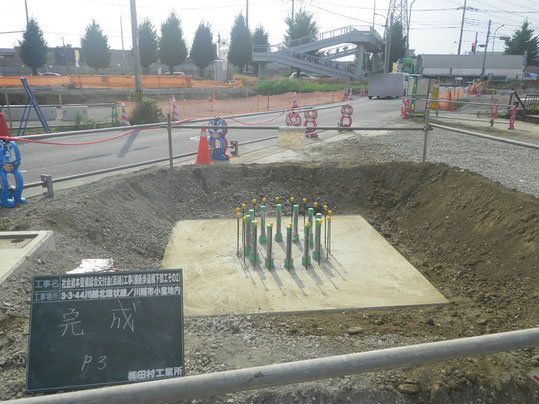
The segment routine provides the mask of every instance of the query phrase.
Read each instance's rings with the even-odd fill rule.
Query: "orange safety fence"
[[[104,88],[135,89],[135,76],[90,75],[73,75],[71,76],[25,76],[32,87],[43,86],[68,86],[78,88],[84,87],[89,88]],[[184,76],[148,75],[142,77],[143,88],[172,88],[177,87],[188,88],[192,87],[192,80],[191,76]],[[12,87],[15,86],[22,86],[19,76],[11,76],[9,77],[0,77],[0,86]],[[214,82],[216,87],[220,87],[220,82]],[[239,85],[235,82],[231,87]],[[221,83],[225,86],[229,83]]]
[[[465,88],[461,87],[454,88],[448,88],[446,91],[440,92],[438,98],[441,100],[437,102],[437,109],[441,110],[450,111],[454,111],[454,103],[449,101],[456,101],[465,97]]]
[[[192,79],[191,81],[192,87],[197,88],[236,88],[243,87],[244,83],[240,80],[234,80],[230,82],[224,82],[212,80],[208,80]]]
[[[265,96],[261,95],[243,98],[223,100],[217,100],[213,103],[211,99],[205,100],[183,100],[179,97],[175,98],[181,119],[189,119],[233,115],[238,114],[260,112],[290,108],[292,107],[293,97],[293,93],[279,94],[281,95]],[[315,105],[343,101],[344,97],[344,90],[340,90],[333,92],[324,92],[298,93],[297,96],[299,106]],[[172,117],[172,106],[170,101],[158,101],[158,104],[165,116],[170,113]],[[135,102],[124,102],[130,116],[135,106]],[[121,102],[116,103],[120,106]]]
[[[22,83],[19,77],[26,77],[29,84],[34,87],[37,86],[56,86],[69,85],[69,76],[9,76],[7,77],[0,77],[0,86],[13,87],[19,86],[22,87]]]

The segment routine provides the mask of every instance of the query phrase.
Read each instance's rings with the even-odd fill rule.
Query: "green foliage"
[[[291,92],[302,93],[318,91],[336,91],[351,87],[366,87],[366,84],[352,84],[348,83],[336,84],[324,84],[299,80],[287,79],[276,81],[264,81],[255,83],[253,87],[259,95],[276,95]]]
[[[81,53],[87,65],[94,68],[96,72],[101,68],[109,67],[111,60],[111,55],[107,36],[103,34],[103,33],[99,25],[93,20],[86,28],[85,34],[81,39]]]
[[[140,61],[141,65],[144,69],[146,74],[148,73],[148,69],[151,64],[157,62],[158,58],[157,52],[158,46],[158,39],[156,31],[154,26],[147,17],[138,27],[139,42],[140,56]]]
[[[253,34],[252,39],[253,45],[254,45],[261,48],[264,46],[269,47],[268,33],[265,30],[263,26],[258,26],[255,30]]]
[[[303,9],[299,9],[301,10],[295,15],[293,20],[291,17],[288,17],[284,20],[288,27],[285,34],[285,45],[290,46],[292,40],[305,37],[315,40],[318,33],[318,27],[316,22],[313,18],[313,14],[309,13]]]
[[[233,65],[238,67],[241,73],[243,73],[245,68],[251,61],[252,56],[251,43],[251,34],[247,26],[243,15],[240,13],[235,19],[235,21],[231,31],[230,40],[230,46],[228,54],[228,59]]]
[[[389,68],[391,72],[392,67],[392,63],[405,56],[406,52],[406,38],[404,35],[402,23],[399,21],[393,23],[391,30],[391,44],[389,56]]]
[[[200,70],[200,77],[203,77],[203,71],[211,62],[217,58],[215,45],[213,42],[213,35],[210,27],[208,23],[201,22],[196,31],[190,53],[190,57],[193,62]]]
[[[24,63],[25,64],[32,69],[32,75],[36,75],[38,68],[46,64],[48,52],[47,44],[43,37],[43,33],[40,28],[36,20],[31,19],[27,25],[25,32],[23,34],[23,41],[19,41],[20,49],[20,55]]]
[[[262,26],[258,26],[255,30],[252,37],[253,46],[256,46],[258,51],[262,51],[262,49],[268,49],[269,45],[268,35],[264,28]],[[259,66],[262,66],[266,64],[263,62],[256,62],[255,64]]]
[[[164,121],[164,116],[162,111],[159,107],[156,100],[151,98],[143,97],[142,102],[138,103],[137,104],[132,114],[129,118],[129,120],[132,125],[162,122]]]
[[[520,28],[516,30],[511,39],[506,42],[505,54],[514,55],[523,55],[527,50],[527,64],[529,65],[533,59],[537,58],[539,54],[539,37],[534,35],[534,30],[529,28],[529,23],[526,19]]]
[[[169,71],[172,75],[174,66],[178,65],[186,61],[187,55],[187,49],[185,41],[183,38],[183,32],[181,28],[181,22],[173,10],[168,18],[161,26],[161,37],[159,40],[159,50],[158,52],[160,61],[169,67]]]

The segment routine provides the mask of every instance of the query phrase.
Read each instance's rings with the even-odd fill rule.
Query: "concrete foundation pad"
[[[26,259],[37,252],[55,249],[55,239],[52,231],[18,231],[14,232],[0,232],[0,284]]]
[[[163,261],[164,268],[182,268],[184,272],[184,309],[187,316],[200,316],[230,314],[315,311],[439,304],[449,303],[412,265],[360,216],[333,216],[331,253],[327,261],[325,250],[319,266],[314,258],[310,267],[306,269],[302,266],[302,245],[294,242],[293,249],[294,268],[289,271],[284,267],[285,242],[273,243],[275,268],[271,271],[264,267],[265,246],[259,245],[260,262],[254,268],[248,257],[244,265],[242,250],[238,259],[236,248],[236,219],[228,219],[182,221],[177,224],[167,247]],[[286,224],[289,218],[284,218]]]

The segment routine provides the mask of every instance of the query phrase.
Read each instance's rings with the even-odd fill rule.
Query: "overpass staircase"
[[[353,26],[347,26],[318,34],[316,37],[304,37],[293,40],[288,47],[283,44],[268,46],[270,47],[253,45],[252,56],[253,62],[274,62],[290,66],[290,67],[334,77],[353,79],[359,78],[362,73],[362,65],[359,70],[345,62],[340,62],[335,59],[354,54],[362,53],[359,60],[363,60],[363,51],[378,53],[383,50],[383,41],[379,34],[373,29],[361,30]],[[312,54],[330,48],[319,56]],[[347,46],[354,43],[355,47]]]

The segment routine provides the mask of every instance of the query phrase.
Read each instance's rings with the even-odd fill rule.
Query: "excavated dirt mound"
[[[351,352],[354,341],[375,337],[384,341],[396,339],[424,342],[529,328],[539,324],[539,292],[537,279],[539,258],[537,243],[539,202],[534,197],[511,190],[473,173],[439,164],[390,163],[366,165],[330,165],[286,164],[239,166],[183,167],[172,170],[150,169],[137,173],[109,178],[96,183],[59,193],[55,199],[35,198],[27,206],[0,210],[0,230],[52,229],[56,234],[57,251],[42,254],[26,262],[0,286],[0,400],[22,396],[24,390],[31,283],[31,277],[38,274],[63,273],[78,266],[81,259],[113,257],[117,268],[142,269],[159,268],[170,233],[177,220],[234,217],[236,206],[253,198],[302,197],[328,204],[335,212],[337,221],[339,214],[361,214],[450,300],[450,306],[266,316],[249,316],[249,329],[262,330],[270,326],[272,335],[284,338],[318,336],[339,337],[342,344],[336,351]],[[539,388],[524,375],[531,368],[539,365],[538,350],[527,350],[451,361],[403,370],[380,372],[369,388],[379,392],[377,401],[454,401],[534,402],[539,396]],[[236,395],[233,402],[305,402],[293,388]],[[315,401],[347,402],[364,397],[346,384],[342,389],[310,388]],[[193,374],[203,372],[187,350],[186,355],[186,373]],[[226,398],[212,398],[209,402],[225,402]],[[186,319],[186,326],[203,319]],[[222,338],[227,339],[226,326]]]

